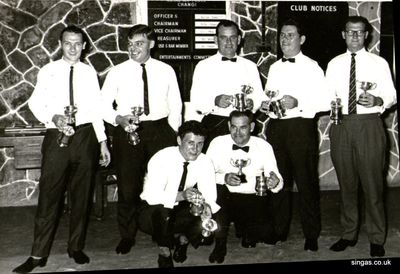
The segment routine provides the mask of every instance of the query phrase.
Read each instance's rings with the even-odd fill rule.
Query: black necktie
[[[351,65],[350,72],[349,91],[348,111],[349,114],[355,114],[357,113],[356,108],[356,68],[355,53],[352,53],[351,56]]]
[[[148,93],[148,89],[147,74],[145,66],[145,64],[141,64],[142,68],[142,75],[144,90],[144,114],[147,115],[149,114],[150,110],[149,111]]]
[[[249,146],[245,146],[241,147],[236,145],[237,144],[233,144],[232,149],[235,150],[241,149],[242,150],[245,152],[248,152],[249,150]]]
[[[72,66],[70,66],[70,70],[69,83],[69,89],[70,105],[73,106],[74,104],[73,87],[73,71],[74,67]]]
[[[295,58],[284,58],[283,56],[282,61],[284,62],[288,61],[292,63],[295,63]]]
[[[223,61],[227,61],[236,62],[237,60],[237,58],[228,58],[224,56],[223,56],[221,60]]]
[[[183,165],[183,171],[179,186],[178,191],[183,191],[184,189],[186,179],[187,175],[187,171],[188,171],[187,167],[189,163],[190,162],[184,162]]]

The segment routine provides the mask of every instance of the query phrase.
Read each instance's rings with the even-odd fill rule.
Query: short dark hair
[[[191,133],[198,136],[203,136],[205,139],[207,136],[207,132],[204,126],[199,122],[195,120],[190,120],[185,122],[179,127],[178,131],[178,135],[182,140],[186,134]]]
[[[297,30],[297,31],[300,36],[305,35],[304,30],[302,26],[299,22],[292,18],[290,18],[286,20],[281,24],[280,30],[284,26],[295,26]]]
[[[146,36],[148,40],[156,41],[156,35],[153,29],[146,25],[142,24],[138,24],[129,29],[128,38],[129,39],[133,38],[134,35],[142,35]]]
[[[70,25],[66,27],[61,31],[59,38],[60,41],[62,41],[64,33],[67,32],[69,32],[77,34],[81,34],[82,36],[82,40],[83,42],[87,42],[87,37],[85,32],[80,28],[74,25]]]
[[[217,37],[219,33],[219,29],[221,26],[226,27],[232,27],[236,28],[238,35],[241,36],[241,31],[238,25],[234,22],[230,20],[223,19],[217,24],[216,29],[216,35]]]
[[[365,17],[359,16],[349,16],[345,21],[343,27],[343,31],[345,31],[348,23],[360,23],[364,24],[365,29],[363,30],[370,32],[371,32],[371,26],[369,22]]]
[[[229,117],[229,121],[231,122],[233,118],[243,117],[247,117],[249,119],[249,123],[253,122],[254,116],[252,112],[253,111],[248,110],[242,111],[234,110],[230,113]]]

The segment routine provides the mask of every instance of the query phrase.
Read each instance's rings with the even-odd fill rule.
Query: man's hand
[[[134,117],[136,116],[129,114],[131,115],[126,115],[124,116],[118,115],[115,120],[117,124],[121,126],[125,131],[130,132],[132,132],[128,130],[132,130],[131,127],[134,126],[133,123],[137,117]]]
[[[246,109],[251,110],[253,109],[254,105],[254,103],[252,99],[248,98],[246,98]]]
[[[270,110],[271,101],[263,101],[260,108],[260,111],[267,114],[271,111]]]
[[[382,98],[375,96],[367,92],[364,94],[365,93],[360,94],[359,98],[358,99],[358,104],[359,104],[367,108],[370,108],[375,106],[379,106],[383,105],[383,101]]]
[[[201,193],[195,188],[189,188],[185,190],[184,190],[182,194],[183,198],[189,202],[191,203],[198,202],[199,194],[201,198],[202,199],[204,200],[205,199],[201,197]]]
[[[270,175],[268,179],[267,180],[267,187],[272,191],[270,192],[276,193],[280,191],[283,187],[283,180],[280,180],[277,176],[272,170],[269,174]]]
[[[107,142],[106,141],[102,141],[101,143],[100,141],[100,157],[99,164],[104,167],[108,166],[110,164],[111,160],[111,155],[107,146]]]
[[[289,95],[284,95],[281,100],[281,102],[285,109],[292,109],[298,106],[298,100],[295,98]]]
[[[225,176],[225,183],[231,186],[239,186],[241,184],[241,180],[239,176],[235,173],[227,173]]]
[[[215,97],[215,105],[222,108],[226,108],[230,106],[232,104],[232,100],[233,96],[229,95],[226,95],[222,94]]]
[[[64,129],[67,124],[67,117],[63,115],[57,114],[56,114],[52,117],[52,121],[60,132],[63,132]]]

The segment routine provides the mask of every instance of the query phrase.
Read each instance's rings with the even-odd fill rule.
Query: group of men
[[[46,265],[59,216],[59,208],[68,181],[71,196],[70,231],[68,254],[79,264],[89,263],[89,257],[83,252],[92,181],[100,155],[100,165],[107,166],[111,160],[104,130],[104,120],[115,127],[112,141],[113,159],[117,174],[118,192],[117,218],[121,239],[116,248],[117,254],[128,254],[135,243],[135,237],[138,229],[150,234],[159,247],[158,267],[172,267],[174,262],[185,262],[189,243],[196,248],[211,238],[205,233],[212,233],[215,240],[214,248],[209,257],[210,262],[222,263],[227,253],[227,237],[230,224],[234,223],[236,235],[242,238],[242,247],[255,247],[258,242],[273,244],[287,239],[291,220],[291,187],[295,181],[298,191],[301,223],[305,239],[304,250],[317,251],[321,227],[318,172],[318,138],[316,113],[329,110],[331,101],[337,96],[343,101],[343,117],[341,123],[331,125],[330,133],[332,158],[341,190],[341,218],[344,231],[341,239],[330,248],[334,251],[341,251],[357,243],[358,213],[357,200],[359,181],[364,192],[367,230],[371,247],[370,256],[384,256],[385,220],[383,204],[384,169],[386,141],[380,114],[396,102],[396,95],[387,61],[366,51],[364,41],[370,34],[368,20],[357,16],[346,20],[342,33],[348,51],[329,62],[325,76],[317,62],[304,55],[300,48],[307,38],[298,22],[289,19],[280,26],[279,41],[283,56],[270,67],[265,90],[275,91],[284,115],[275,111],[272,100],[265,96],[256,64],[237,55],[242,36],[238,24],[224,19],[217,25],[215,39],[219,52],[196,64],[190,96],[193,109],[203,116],[201,121],[189,120],[182,123],[182,102],[176,76],[172,67],[151,57],[150,53],[156,42],[154,31],[146,25],[137,25],[131,28],[128,37],[129,59],[110,70],[100,91],[95,70],[80,61],[82,51],[86,45],[84,31],[71,25],[61,32],[60,43],[64,57],[45,66],[40,70],[36,87],[28,103],[32,112],[48,128],[43,143],[43,160],[39,189],[39,201],[35,219],[34,240],[31,256],[13,271],[19,273],[26,273]],[[266,132],[267,140],[254,136],[254,114],[259,109],[270,117]],[[356,79],[376,83],[376,89],[365,94],[359,87],[352,88],[355,81],[351,75],[356,75]],[[250,90],[245,99],[245,109],[236,110],[233,97],[245,88]],[[256,180],[267,180],[268,196],[256,195]],[[71,125],[63,108],[72,105],[76,106],[75,124]],[[66,146],[60,146],[60,136],[72,127],[75,132]],[[355,91],[359,103],[348,102],[350,91]],[[137,133],[141,139],[130,143],[130,135]],[[139,106],[144,112],[140,116],[131,110]],[[194,214],[196,205],[202,209]]]

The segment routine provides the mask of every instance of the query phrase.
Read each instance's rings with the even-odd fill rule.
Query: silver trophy
[[[367,95],[367,91],[375,89],[377,85],[376,83],[365,81],[356,81],[359,83],[360,87],[364,92],[361,96],[362,96],[362,97]]]
[[[144,108],[140,106],[136,106],[131,108],[134,119],[129,120],[130,124],[125,129],[126,132],[127,130],[127,135],[129,144],[134,145],[136,145],[140,143],[140,138],[138,133],[137,132],[140,122],[140,117],[144,112]]]
[[[238,111],[242,112],[246,110],[248,106],[247,107],[246,100],[246,94],[242,93],[238,93],[234,95],[233,95],[231,103],[232,103],[233,107],[237,109]]]
[[[57,137],[57,142],[60,147],[68,147],[71,141],[72,137],[75,133],[75,124],[76,120],[75,119],[75,115],[77,111],[77,107],[73,105],[69,105],[64,108],[64,114],[66,117],[66,124],[67,124],[59,134],[58,139]]]
[[[216,221],[212,219],[211,211],[211,207],[205,202],[205,200],[200,192],[199,192],[197,193],[196,193],[193,201],[191,202],[190,207],[190,213],[194,216],[200,216],[202,223],[201,222],[202,229],[201,234],[205,237],[209,237],[218,227],[218,226]],[[207,208],[208,210],[205,209]]]
[[[277,90],[265,90],[265,92],[266,96],[270,99],[269,102],[269,111],[271,111],[279,118],[285,117],[286,115],[285,109],[282,102],[282,99],[278,100],[272,100],[279,95],[279,91]]]
[[[334,98],[336,99],[331,102],[331,107],[330,120],[336,125],[340,124],[342,119],[342,110],[341,99],[339,98]]]
[[[259,196],[266,196],[267,194],[268,187],[267,186],[267,177],[266,179],[263,172],[262,175],[258,176],[256,176],[256,183],[255,187],[256,195]]]
[[[230,164],[231,162],[231,165],[238,168],[237,176],[239,176],[241,183],[245,183],[247,182],[246,177],[247,176],[243,173],[242,169],[247,166],[251,163],[251,161],[248,157],[248,159],[231,159]]]

